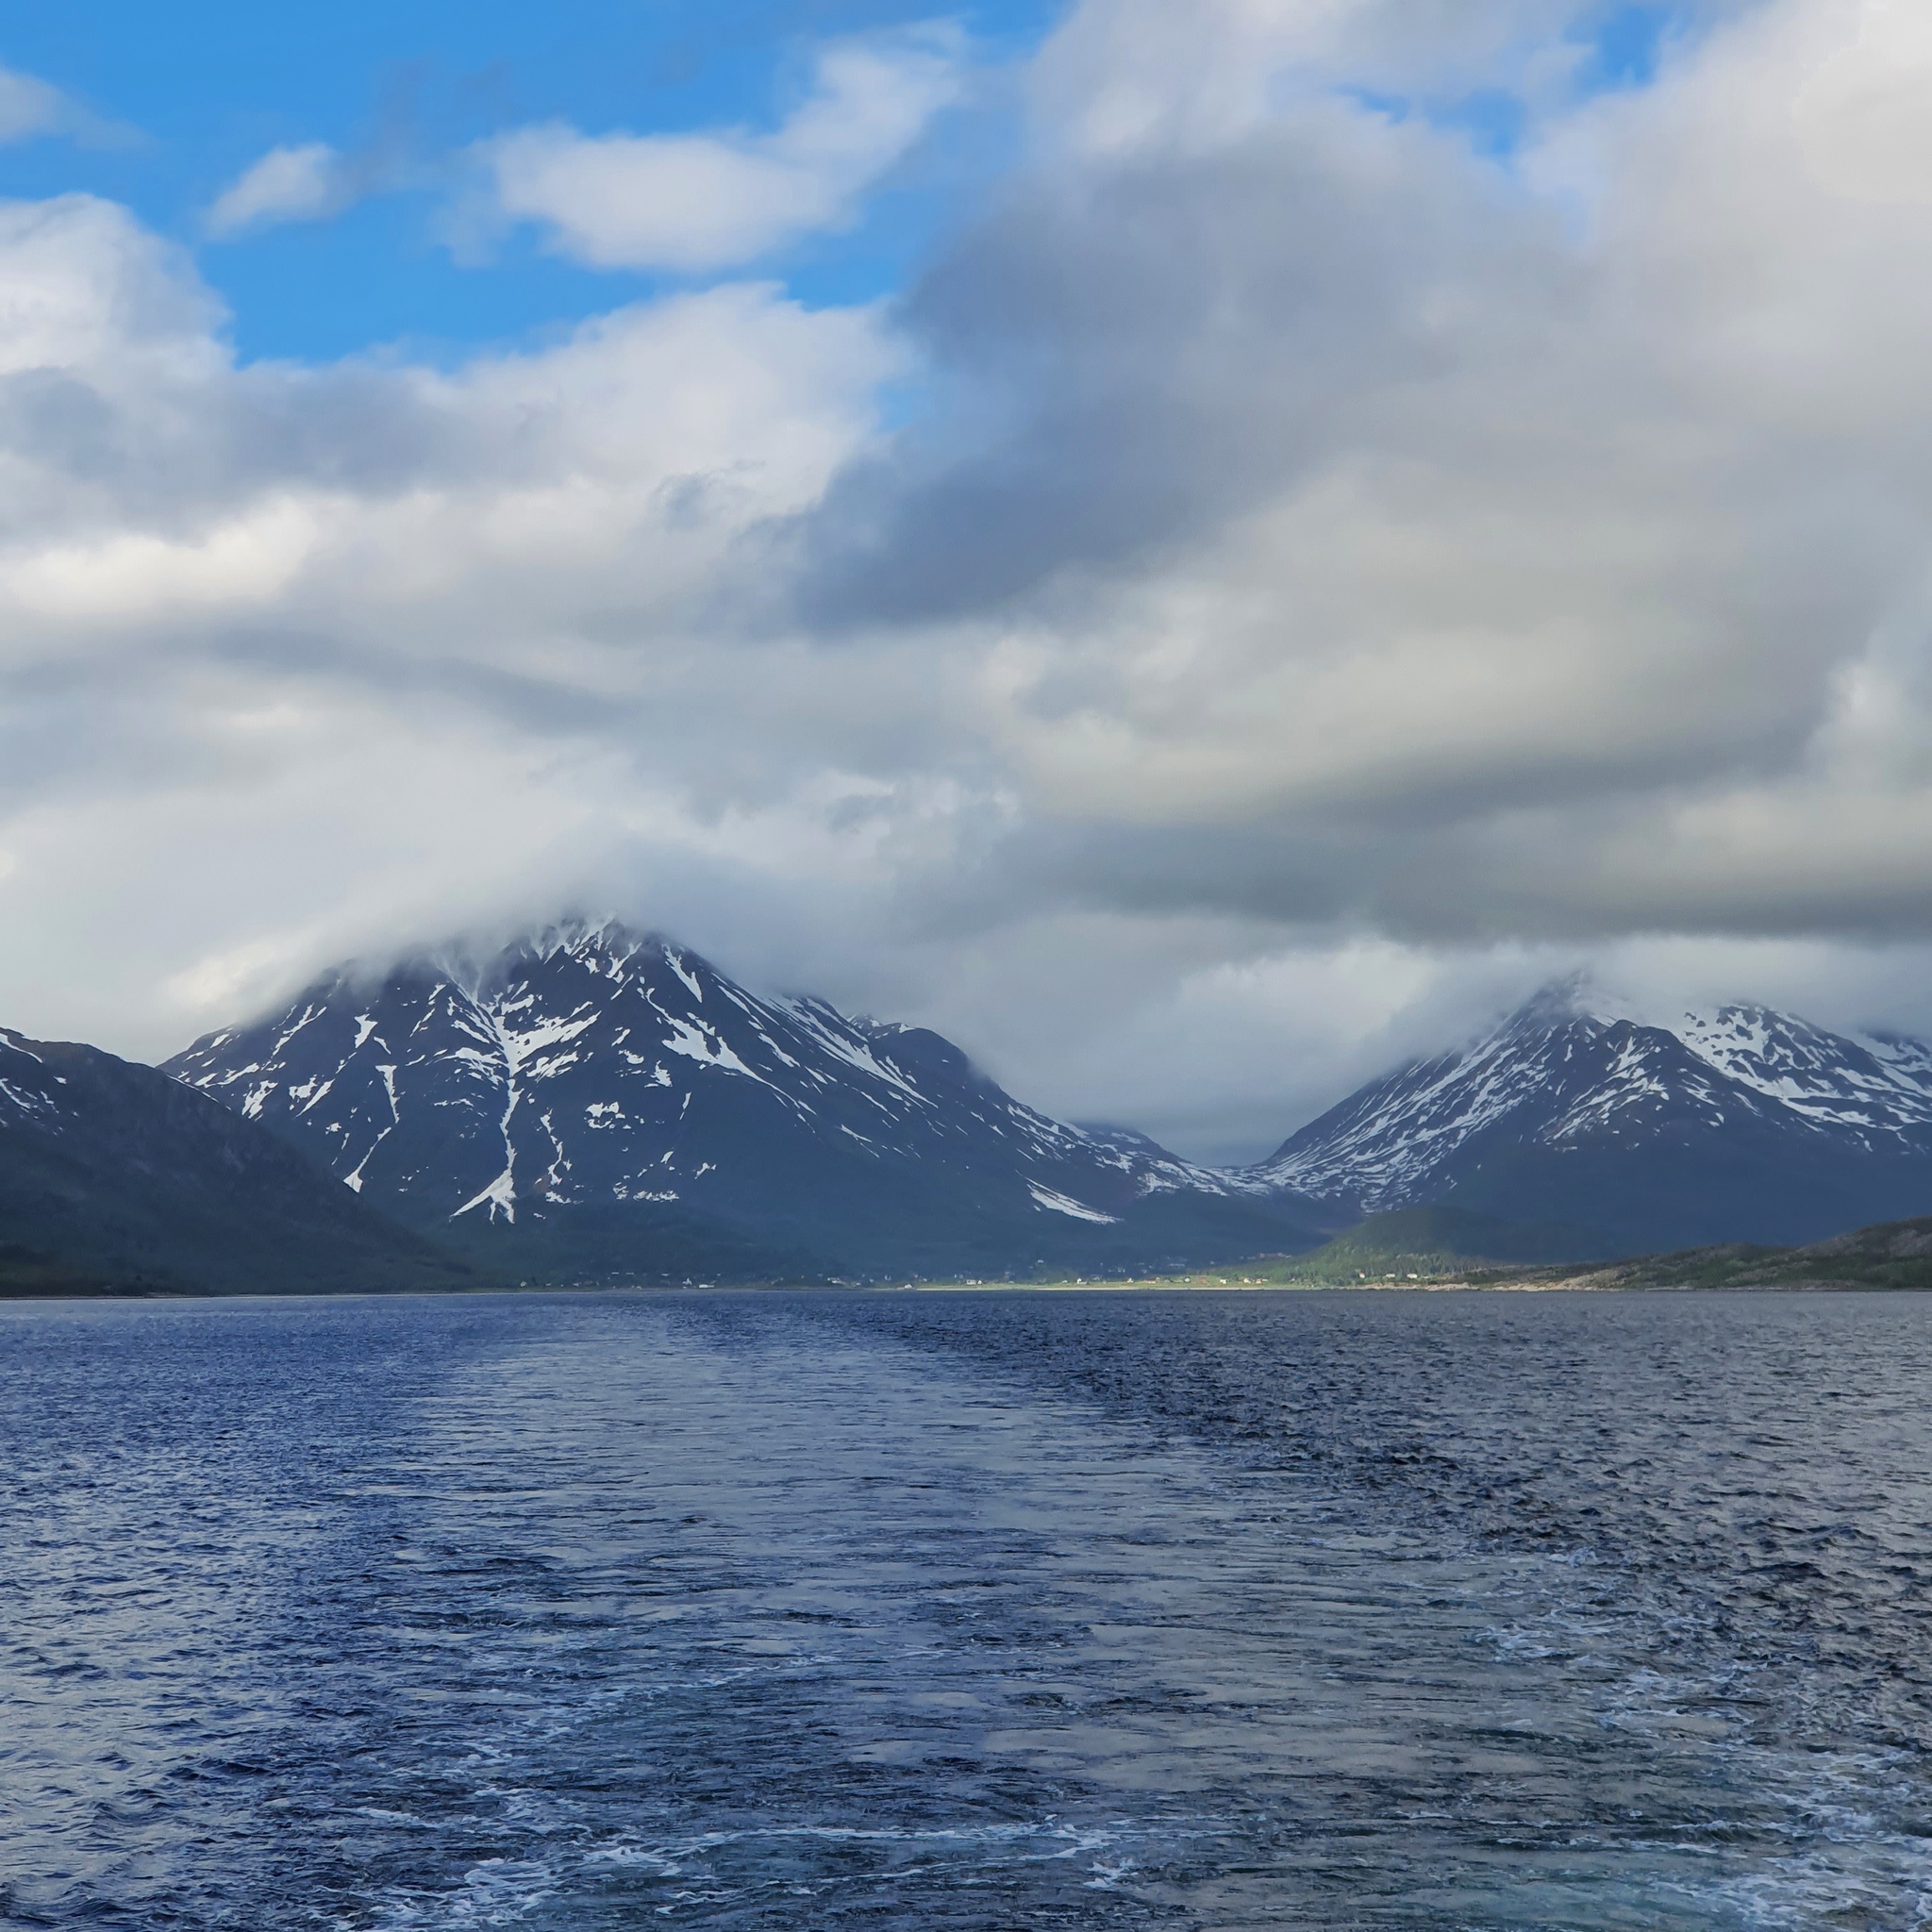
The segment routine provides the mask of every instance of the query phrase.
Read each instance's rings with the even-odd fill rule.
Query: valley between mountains
[[[0,1286],[16,1292],[480,1286],[1152,1274],[1333,1249],[1366,1216],[1386,1228],[1423,1209],[1499,1261],[1585,1262],[1718,1243],[1800,1244],[1932,1210],[1932,1045],[1898,1035],[1840,1036],[1758,1007],[1730,1006],[1660,1025],[1614,1010],[1578,981],[1552,988],[1480,1038],[1373,1081],[1247,1169],[1209,1169],[1131,1131],[1066,1125],[1008,1094],[937,1033],[843,1014],[821,999],[758,995],[676,942],[607,923],[557,926],[479,959],[452,947],[368,975],[346,967],[323,976],[282,1010],[206,1036],[158,1070],[0,1033]]]

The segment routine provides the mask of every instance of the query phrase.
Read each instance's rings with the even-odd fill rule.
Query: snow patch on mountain
[[[1932,1044],[1897,1035],[1840,1035],[1762,1007],[1738,1004],[1682,1013],[1666,1024],[1648,1024],[1631,1009],[1573,978],[1548,988],[1485,1035],[1450,1053],[1407,1066],[1364,1088],[1295,1136],[1248,1174],[1256,1181],[1319,1200],[1352,1202],[1370,1213],[1442,1198],[1469,1150],[1507,1140],[1552,1149],[1651,1141],[1690,1131],[1758,1128],[1797,1137],[1825,1137],[1855,1151],[1895,1154],[1916,1150],[1932,1125]]]
[[[1028,1183],[1028,1192],[1039,1207],[1076,1219],[1097,1224],[1111,1224],[1118,1223],[1119,1217],[1104,1213],[1066,1195],[1034,1183]]]
[[[57,1119],[59,1111],[56,1099],[44,1089],[48,1079],[43,1059],[25,1045],[24,1036],[0,1027],[0,1119],[10,1115],[17,1120],[34,1120],[43,1123]],[[15,1062],[15,1078],[10,1082],[7,1076],[8,1060]],[[58,1076],[53,1076],[53,1084],[60,1084]]]
[[[1138,1136],[1090,1136],[1012,1100],[936,1034],[846,1015],[818,997],[760,998],[686,948],[608,923],[559,925],[476,964],[450,951],[398,967],[377,987],[340,971],[305,991],[284,1015],[210,1035],[168,1064],[175,1075],[308,1141],[348,1187],[408,1206],[417,1218],[502,1220],[592,1203],[750,1198],[813,1169],[833,1188],[840,1174],[902,1172],[1013,1213],[1114,1224],[1137,1199],[1183,1190],[1225,1199],[1267,1191],[1260,1183],[1187,1163]]]

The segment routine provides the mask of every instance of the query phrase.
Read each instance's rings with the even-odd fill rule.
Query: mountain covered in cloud
[[[308,1149],[351,1189],[413,1224],[545,1278],[1010,1270],[1036,1266],[1139,1267],[1295,1248],[1320,1237],[1322,1219],[1282,1188],[1190,1164],[1138,1135],[1066,1126],[1011,1098],[937,1033],[847,1016],[818,998],[761,999],[675,942],[608,924],[562,925],[480,961],[450,954],[405,961],[375,981],[334,971],[268,1020],[209,1035],[167,1063],[169,1073]]]
[[[407,960],[378,978],[333,971],[272,1017],[208,1036],[168,1063],[167,1072],[306,1150],[364,1201],[522,1279],[794,1278],[1142,1269],[1303,1249],[1365,1215],[1441,1206],[1573,1236],[1578,1257],[1727,1241],[1796,1242],[1932,1209],[1932,1045],[1900,1036],[1841,1036],[1760,1007],[1735,1005],[1648,1024],[1573,981],[1549,989],[1476,1041],[1373,1081],[1252,1168],[1223,1172],[1181,1159],[1139,1134],[1062,1124],[1012,1098],[937,1033],[845,1015],[821,999],[758,997],[671,940],[583,923],[556,927],[480,960],[454,951]]]
[[[1475,1041],[1375,1080],[1295,1134],[1246,1179],[1354,1214],[1447,1204],[1523,1222],[1563,1222],[1623,1252],[1736,1241],[1791,1242],[1816,1240],[1856,1225],[1932,1211],[1932,1044],[1898,1035],[1841,1036],[1758,1006],[1728,1005],[1656,1025],[1621,1013],[1578,981],[1551,988]]]

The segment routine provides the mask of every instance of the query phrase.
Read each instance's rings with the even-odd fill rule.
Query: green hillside
[[[1814,1286],[1842,1289],[1932,1290],[1932,1216],[1874,1224],[1807,1246],[1784,1248],[1735,1244],[1638,1258],[1600,1272],[1589,1285],[1620,1288],[1792,1288]]]
[[[1436,1277],[1485,1270],[1567,1261],[1600,1261],[1612,1248],[1602,1236],[1558,1223],[1524,1224],[1456,1208],[1436,1207],[1398,1210],[1373,1216],[1308,1254],[1274,1259],[1259,1265],[1274,1281],[1338,1284]]]

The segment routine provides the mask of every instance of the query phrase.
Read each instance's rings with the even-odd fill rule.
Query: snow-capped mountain
[[[10,1293],[132,1290],[234,1292],[427,1289],[490,1285],[488,1278],[345,1193],[316,1166],[273,1135],[155,1071],[81,1044],[38,1041],[0,1028],[0,1288]]]
[[[447,955],[407,961],[376,982],[333,972],[272,1019],[208,1036],[166,1064],[169,1073],[311,1149],[347,1186],[423,1226],[464,1237],[481,1227],[563,1238],[576,1268],[640,1271],[649,1241],[723,1227],[778,1255],[859,1270],[1028,1265],[1037,1259],[1205,1257],[1290,1246],[1311,1231],[1287,1196],[1184,1161],[1137,1136],[1070,1128],[1012,1099],[934,1032],[848,1017],[820,999],[760,999],[678,944],[608,923],[558,926],[479,964]]]
[[[1563,1219],[1626,1247],[1671,1247],[1705,1241],[1814,1239],[1859,1224],[1932,1209],[1932,1045],[1898,1035],[1841,1036],[1757,1006],[1731,1005],[1650,1025],[1594,1000],[1587,985],[1573,981],[1549,989],[1477,1041],[1376,1080],[1293,1136],[1251,1175],[1270,1187],[1367,1212],[1447,1202],[1521,1219]]]
[[[1188,1163],[1137,1134],[1067,1126],[1011,1098],[936,1033],[847,1016],[820,999],[758,997],[675,942],[608,924],[570,924],[475,962],[451,954],[406,961],[379,978],[330,973],[273,1019],[210,1035],[167,1064],[167,1072],[304,1148],[365,1201],[534,1278],[998,1273],[1046,1263],[1096,1269],[1213,1260],[1307,1246],[1363,1214],[1446,1203],[1516,1222],[1568,1224],[1589,1249],[1623,1253],[1722,1241],[1802,1241],[1932,1209],[1932,1044],[1893,1035],[1841,1036],[1757,1006],[1730,1006],[1648,1024],[1570,982],[1548,990],[1476,1041],[1369,1084],[1255,1168],[1227,1174]]]

